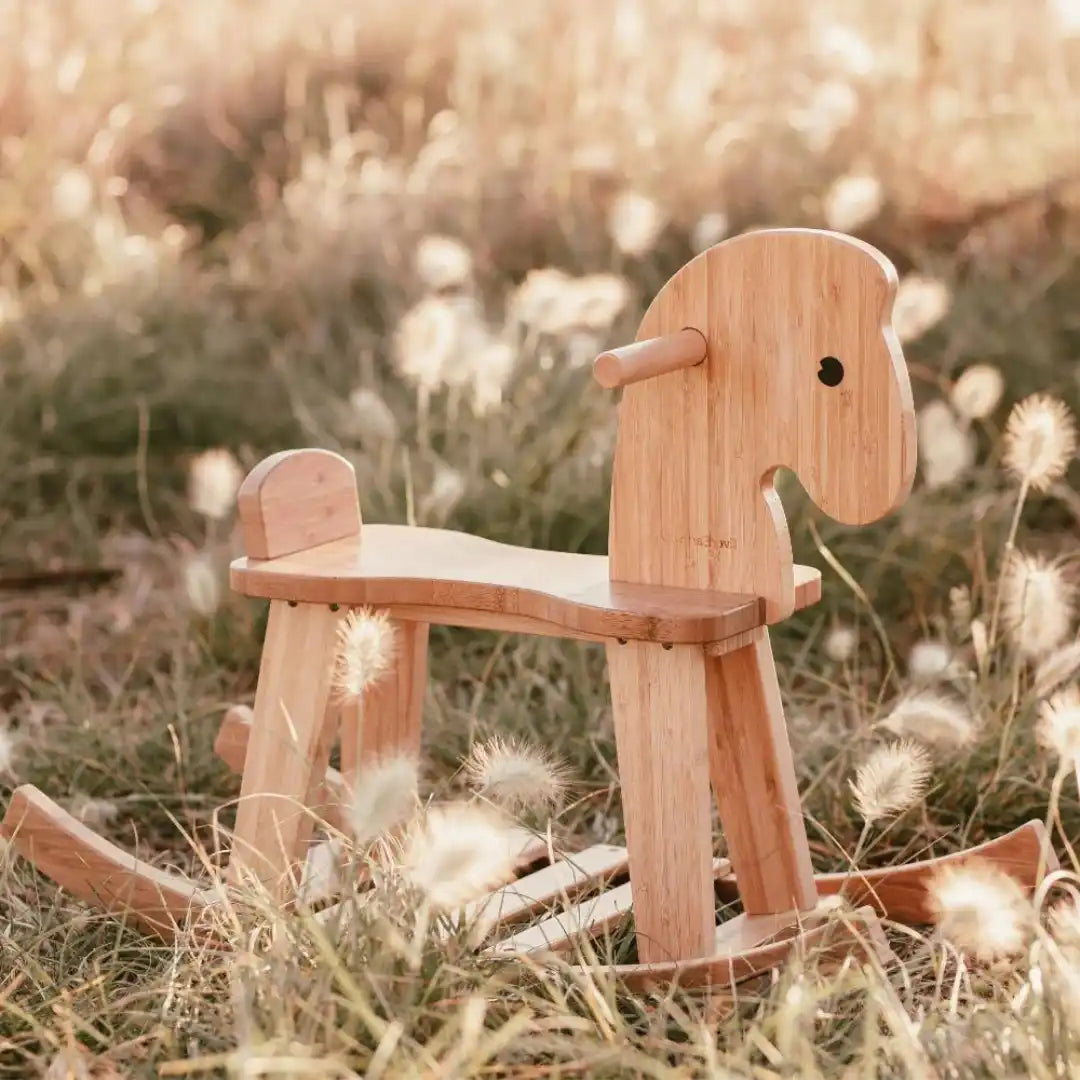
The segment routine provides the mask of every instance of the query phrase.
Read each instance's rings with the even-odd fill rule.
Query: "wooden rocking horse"
[[[701,253],[669,279],[644,315],[635,344],[600,355],[593,374],[607,388],[623,387],[613,473],[609,558],[522,549],[443,529],[361,524],[354,470],[344,458],[316,448],[274,454],[249,473],[237,499],[246,555],[231,566],[232,586],[271,603],[253,711],[233,710],[220,733],[217,752],[243,777],[227,878],[258,882],[284,903],[293,898],[316,814],[333,817],[362,764],[389,751],[419,751],[429,624],[440,624],[603,642],[608,660],[627,847],[594,846],[526,874],[494,893],[493,953],[567,949],[633,910],[638,962],[614,969],[631,983],[726,984],[774,967],[793,949],[816,943],[885,954],[879,915],[911,924],[932,921],[925,886],[935,867],[979,855],[1006,869],[1031,890],[1056,863],[1037,821],[970,851],[900,867],[814,876],[767,628],[820,598],[820,573],[794,564],[786,520],[772,481],[778,466],[793,469],[818,507],[844,524],[869,524],[898,508],[909,494],[917,464],[914,411],[907,369],[890,321],[897,280],[892,265],[871,246],[835,233],[785,228],[744,234]],[[72,894],[127,913],[140,925],[167,938],[193,909],[217,902],[214,895],[141,863],[79,824],[32,786],[17,789],[2,826],[16,848]],[[330,703],[331,668],[339,620],[350,607],[387,609],[399,641],[394,673],[355,709],[340,711]],[[713,858],[711,798],[716,800],[729,858]],[[744,913],[716,927],[717,900],[738,897]],[[824,898],[839,894],[851,901],[840,932]],[[342,772],[328,770],[331,747],[340,727]],[[585,889],[598,885],[608,890],[581,901]]]

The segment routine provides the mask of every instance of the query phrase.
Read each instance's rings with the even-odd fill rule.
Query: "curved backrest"
[[[264,459],[247,475],[238,492],[237,505],[245,554],[252,559],[273,559],[361,533],[361,520],[355,470],[346,459],[330,451],[316,448],[280,451]]]

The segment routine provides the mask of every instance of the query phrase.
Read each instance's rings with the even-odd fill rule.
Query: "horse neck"
[[[611,578],[617,580],[764,596],[771,620],[789,615],[794,603],[794,581],[790,541],[784,511],[771,487],[771,467],[782,458],[783,423],[759,430],[754,410],[740,407],[752,388],[725,384],[723,370],[698,367],[626,387],[621,404],[613,472],[609,541]]]

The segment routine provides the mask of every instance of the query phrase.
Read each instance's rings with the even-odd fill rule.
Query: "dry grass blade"
[[[503,4],[270,0],[257,6],[208,0],[9,0],[0,27],[0,806],[19,782],[45,787],[80,820],[157,867],[217,881],[238,786],[211,748],[226,702],[251,699],[266,610],[228,590],[237,487],[248,464],[284,447],[329,446],[354,463],[366,521],[417,521],[556,550],[604,552],[617,401],[591,387],[588,362],[633,331],[670,271],[694,253],[761,225],[846,227],[887,252],[901,271],[893,322],[915,380],[920,461],[914,497],[879,525],[859,531],[805,517],[785,492],[793,544],[824,567],[824,603],[771,630],[816,867],[823,872],[918,859],[1042,816],[1058,843],[1080,834],[1080,804],[1073,796],[1076,647],[1070,575],[1079,502],[1069,488],[1076,405],[1076,116],[1080,102],[1080,6],[958,0],[929,6],[864,0]],[[168,947],[73,900],[0,843],[0,1073],[11,1075],[400,1078],[782,1076],[1068,1076],[1080,1073],[1080,954],[1064,914],[1042,932],[1006,883],[941,882],[943,951],[912,930],[896,972],[795,963],[753,987],[724,988],[725,1015],[688,992],[635,996],[604,968],[481,963],[455,905],[507,871],[522,837],[503,817],[419,812],[413,764],[398,761],[355,793],[356,850],[334,864],[345,912],[284,911],[266,895],[241,893],[205,918],[234,951],[212,955],[194,927]],[[624,825],[601,647],[432,628],[424,718],[424,775],[441,799],[481,731],[517,732],[565,758],[576,796],[513,739],[473,758],[475,801],[558,809],[559,850],[620,840]],[[382,623],[359,612],[343,623],[337,688],[356,715],[393,660]],[[862,775],[863,834],[845,781],[874,751],[883,729],[932,749],[937,771],[931,796],[898,814],[925,781],[893,755]],[[600,964],[628,959],[624,937],[587,947]],[[376,863],[366,845],[392,832]]]

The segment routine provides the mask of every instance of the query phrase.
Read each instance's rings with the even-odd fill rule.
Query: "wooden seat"
[[[764,603],[760,598],[726,592],[611,582],[607,556],[544,551],[504,544],[460,532],[421,527],[364,524],[363,533],[269,560],[242,558],[232,563],[231,586],[242,594],[269,599],[388,608],[395,618],[436,624],[485,628],[588,640],[621,639],[687,644],[723,641],[765,625]],[[797,607],[805,607],[821,599],[821,572],[809,567],[795,566]]]

